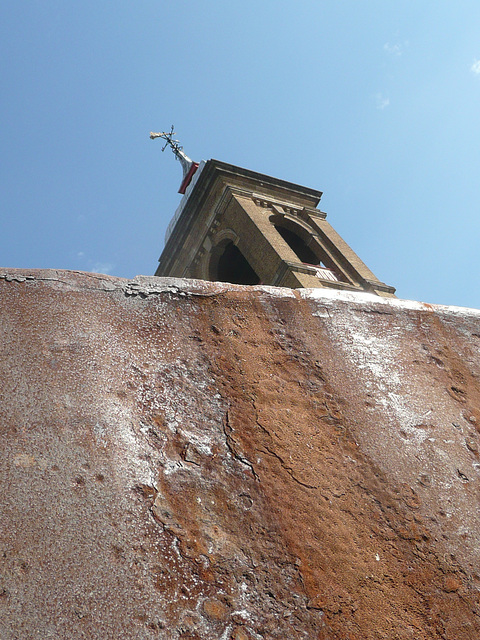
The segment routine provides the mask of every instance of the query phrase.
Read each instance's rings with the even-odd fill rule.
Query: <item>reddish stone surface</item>
[[[479,565],[480,411],[480,312],[319,290],[297,291],[156,278],[122,279],[72,272],[10,270],[0,272],[1,388],[0,639],[68,639],[263,640],[304,638],[321,640],[426,639],[471,640],[480,638]]]

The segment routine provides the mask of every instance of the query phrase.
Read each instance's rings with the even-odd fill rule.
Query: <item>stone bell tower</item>
[[[317,208],[322,192],[274,178],[212,159],[198,165],[188,158],[172,137],[173,130],[167,134],[150,134],[166,139],[183,165],[184,175],[180,191],[184,196],[167,230],[165,247],[160,259],[155,275],[191,278],[251,285],[262,284],[293,288],[312,288],[323,287],[356,291],[367,291],[385,297],[394,297],[395,288],[380,282],[326,220],[326,214]]]

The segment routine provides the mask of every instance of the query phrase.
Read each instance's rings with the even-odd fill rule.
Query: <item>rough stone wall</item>
[[[293,290],[141,277],[131,281],[79,272],[0,271],[0,427],[2,431],[0,466],[0,636],[2,640],[56,639],[269,640],[478,639],[480,635],[479,569],[480,409],[480,312],[321,290]]]

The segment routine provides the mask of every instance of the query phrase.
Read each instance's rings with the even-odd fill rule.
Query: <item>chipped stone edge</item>
[[[39,281],[56,282],[77,289],[108,291],[120,291],[129,296],[138,296],[143,298],[164,293],[188,296],[212,297],[235,291],[246,293],[251,291],[275,297],[299,299],[328,304],[339,302],[388,309],[408,310],[432,313],[442,313],[480,318],[480,310],[464,307],[434,304],[395,298],[383,298],[372,293],[344,291],[324,288],[302,289],[293,289],[263,285],[241,285],[219,282],[213,282],[195,279],[138,275],[131,279],[82,271],[47,269],[0,269],[0,280],[19,283]]]

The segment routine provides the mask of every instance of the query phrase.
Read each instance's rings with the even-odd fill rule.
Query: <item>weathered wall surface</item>
[[[480,500],[480,312],[317,290],[294,291],[153,278],[127,281],[106,276],[57,271],[5,271],[0,273],[1,387],[0,639],[59,639],[265,640],[306,638],[323,640],[424,639],[474,640],[480,638]]]

